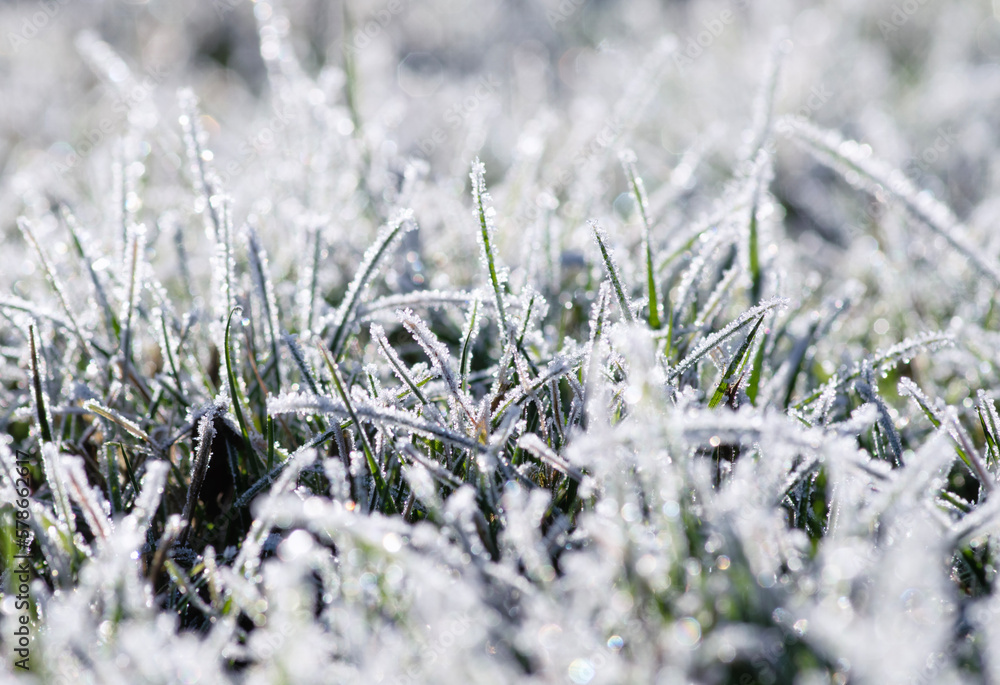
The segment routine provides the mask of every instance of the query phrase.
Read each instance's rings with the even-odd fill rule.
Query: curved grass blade
[[[674,367],[667,371],[666,376],[667,381],[675,378],[689,369],[718,345],[738,332],[765,313],[778,307],[786,306],[787,302],[786,298],[772,298],[746,311],[724,328],[705,339],[701,344]]]
[[[401,427],[404,431],[421,435],[464,449],[482,452],[487,449],[485,445],[468,436],[457,433],[437,423],[423,419],[410,412],[390,408],[356,404],[352,407],[358,416],[389,427]],[[309,412],[346,416],[350,420],[350,414],[345,406],[326,397],[309,395],[301,393],[286,393],[280,396],[269,398],[269,410],[274,414]],[[334,436],[332,431],[318,436],[311,444],[319,444]]]
[[[472,356],[472,346],[477,336],[479,327],[479,318],[480,298],[478,292],[474,298],[472,306],[466,322],[461,350],[460,365],[461,389],[463,393],[468,391],[468,379],[471,366]]]
[[[904,377],[899,382],[898,391],[900,395],[912,397],[936,429],[943,426],[955,443],[955,450],[960,458],[976,476],[985,490],[990,493],[996,489],[995,479],[990,473],[983,462],[973,444],[971,439],[959,421],[953,410],[949,410],[943,417],[933,405],[929,397],[922,391],[918,385],[909,378]]]
[[[116,336],[120,335],[120,324],[111,307],[103,286],[93,266],[93,260],[85,246],[85,241],[81,239],[81,229],[75,217],[67,205],[60,203],[60,215],[68,229],[74,246],[78,255],[83,262],[93,285],[96,299],[104,318],[107,328],[112,331]]]
[[[949,243],[953,248],[967,258],[972,265],[995,284],[1000,286],[1000,268],[983,258],[983,249],[971,243],[967,237],[968,230],[947,206],[936,200],[929,193],[923,193],[900,171],[879,160],[870,158],[867,150],[855,141],[845,140],[835,131],[821,129],[799,117],[785,117],[778,128],[790,133],[822,162],[848,179],[872,192],[884,187],[896,198],[907,212]]]
[[[898,360],[908,358],[917,352],[923,350],[932,350],[948,345],[954,344],[954,339],[951,335],[940,332],[923,333],[915,337],[906,339],[884,351],[878,352],[871,358],[872,369],[876,372],[880,372],[896,364]],[[801,410],[814,402],[832,389],[838,391],[846,387],[848,383],[861,376],[863,369],[863,363],[857,363],[851,371],[841,376],[836,375],[807,397],[794,405],[794,409]]]
[[[294,360],[304,380],[313,394],[319,395],[319,389],[314,375],[307,363],[301,348],[296,337],[288,334],[286,334],[283,339],[288,346]]]
[[[1000,419],[993,400],[981,389],[977,392],[978,404],[977,410],[987,443],[988,457],[995,467],[1000,463]]]
[[[370,330],[372,339],[378,344],[380,352],[389,362],[398,378],[406,385],[421,404],[428,405],[429,401],[420,389],[418,383],[406,368],[405,364],[399,357],[395,350],[389,343],[385,335],[384,329],[379,324],[372,324]]]
[[[23,217],[18,217],[17,224],[26,241],[34,248],[45,275],[47,281],[54,291],[65,313],[71,329],[84,350],[91,358],[95,358],[94,349],[89,340],[84,334],[74,314],[74,310],[70,305],[61,282],[57,277],[50,264],[27,219]]]
[[[727,394],[737,386],[742,376],[742,370],[747,360],[751,345],[765,316],[761,315],[735,355],[715,391],[709,403],[709,408],[715,408]]]
[[[351,326],[354,322],[354,316],[358,307],[361,295],[377,274],[385,257],[401,236],[416,226],[410,210],[404,210],[381,230],[374,244],[368,249],[358,270],[333,318],[334,330],[328,347],[335,361],[339,357]]]

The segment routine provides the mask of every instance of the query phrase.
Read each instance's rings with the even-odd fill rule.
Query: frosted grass
[[[987,3],[929,4],[883,36],[884,6],[836,2],[817,9],[785,3],[653,3],[638,13],[624,3],[579,4],[534,23],[511,5],[434,4],[405,8],[381,25],[358,2],[322,18],[309,3],[246,3],[206,9],[181,0],[169,27],[162,8],[136,4],[128,22],[98,2],[90,15],[64,8],[33,41],[9,52],[9,108],[0,124],[4,296],[0,297],[0,587],[10,597],[15,510],[30,513],[31,613],[0,601],[0,629],[7,636],[25,614],[31,627],[33,682],[392,683],[848,683],[989,682],[996,674],[1000,416],[995,405],[997,328],[993,140],[983,130],[1000,86],[988,73],[993,17]],[[215,8],[232,29],[209,60]],[[23,9],[0,9],[0,25],[21,26]],[[461,61],[463,44],[485,56],[481,65]],[[27,488],[18,482],[20,454],[30,460]],[[11,652],[0,650],[0,670],[16,672]],[[405,55],[424,52],[429,72]]]

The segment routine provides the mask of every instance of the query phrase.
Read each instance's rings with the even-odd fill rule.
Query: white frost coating
[[[725,327],[704,339],[697,347],[675,366],[667,371],[667,380],[674,378],[688,370],[713,349],[746,326],[751,322],[774,308],[787,306],[788,299],[778,297],[767,300],[756,306],[743,312],[740,316],[731,322]]]
[[[475,297],[475,292],[459,291],[425,290],[401,295],[392,295],[379,298],[369,303],[362,304],[358,310],[359,319],[364,319],[384,310],[413,309],[419,307],[438,307],[450,305],[461,306],[468,305]],[[484,302],[484,306],[492,306],[492,303]]]
[[[473,214],[479,226],[480,261],[483,268],[488,273],[494,293],[495,304],[500,322],[501,333],[505,334],[507,324],[505,299],[502,291],[506,282],[507,270],[497,267],[495,256],[495,209],[485,183],[485,166],[477,157],[473,163],[470,175],[473,199]]]
[[[459,446],[476,450],[485,449],[482,445],[468,437],[454,432],[438,424],[424,420],[412,413],[403,410],[387,407],[381,408],[359,403],[353,408],[360,417],[373,420],[391,427],[396,427],[441,439]],[[268,411],[276,414],[299,413],[315,413],[347,416],[348,412],[342,403],[322,397],[314,397],[299,393],[281,393],[268,399]]]
[[[105,3],[96,14],[57,7],[59,17],[0,3],[5,35],[0,206],[13,233],[0,250],[0,487],[5,531],[13,511],[30,516],[31,610],[0,609],[4,645],[22,614],[30,619],[34,680],[115,683],[462,683],[796,683],[974,683],[1000,680],[997,461],[1000,318],[996,285],[1000,185],[995,137],[983,125],[1000,94],[987,27],[996,25],[991,3],[930,3],[898,25],[880,3],[824,2],[822,20],[789,2],[758,0],[726,26],[719,2],[653,3],[638,15],[629,3],[508,3],[422,3],[419,11],[352,16],[331,61],[318,3],[229,3],[227,18],[190,0],[174,0],[166,14],[162,3]],[[827,122],[860,142],[793,133],[864,193],[770,135],[770,108]],[[217,61],[204,59],[204,38],[237,15],[256,20],[260,37]],[[733,403],[713,403],[718,380],[708,356],[724,364],[758,324]],[[484,60],[407,53],[428,47],[428,20],[445,45],[472,35]],[[910,187],[872,159],[865,139],[905,167]],[[758,59],[769,42],[792,68],[781,80]],[[226,351],[220,330],[234,304],[242,307]],[[226,417],[238,400],[253,448]],[[795,26],[794,46],[766,34],[783,21]],[[74,36],[101,25],[81,42],[95,79],[73,51]],[[918,36],[930,60],[897,49]],[[583,35],[599,14],[601,45]],[[715,42],[692,57],[699,30]],[[241,393],[229,399],[227,360]],[[905,211],[937,227],[925,235]],[[412,206],[412,227],[395,210]],[[0,670],[16,669],[5,650]],[[900,211],[882,210],[898,194]]]
[[[425,399],[419,388],[420,381],[415,378],[387,339],[383,328],[377,324],[372,324],[370,331],[372,338],[378,346],[379,354],[389,362],[394,374],[404,385],[408,386],[421,401],[425,404]]]
[[[947,206],[933,197],[930,192],[919,190],[906,176],[903,172],[870,155],[870,150],[853,140],[845,140],[835,131],[821,129],[803,119],[787,116],[779,122],[779,126],[790,132],[823,160],[829,160],[832,168],[847,176],[852,170],[857,184],[873,193],[883,188],[888,190],[908,212],[946,240],[955,249],[967,258],[976,269],[1000,287],[1000,271],[995,264],[996,256],[989,260],[983,257],[982,248],[970,242],[967,236],[968,230]]]
[[[443,378],[450,394],[450,400],[463,410],[468,418],[472,421],[474,412],[470,399],[463,390],[453,367],[453,361],[448,350],[430,330],[420,317],[410,310],[397,312],[397,317],[406,329],[418,343],[432,362],[432,371]]]
[[[623,317],[627,321],[632,321],[634,317],[634,310],[628,292],[621,275],[621,271],[615,259],[614,253],[608,246],[608,239],[604,229],[595,221],[591,221],[591,226],[602,257],[604,260],[605,268],[619,302],[619,306]]]

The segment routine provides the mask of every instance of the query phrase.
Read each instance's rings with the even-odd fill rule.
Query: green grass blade
[[[995,480],[986,468],[965,430],[954,413],[943,416],[931,405],[930,399],[914,381],[907,377],[903,377],[899,382],[898,391],[901,396],[909,396],[915,401],[935,428],[944,426],[954,442],[954,448],[959,457],[979,480],[985,491],[992,491],[996,488]]]
[[[709,403],[709,408],[716,408],[728,392],[738,384],[738,378],[741,374],[742,369],[746,362],[751,345],[764,318],[760,316],[732,360],[715,391]]]
[[[590,223],[607,271],[619,303],[623,318],[631,324],[634,320],[631,304],[623,287],[620,272],[612,254],[606,244],[606,236],[603,230],[595,220]]]
[[[255,228],[250,226],[247,232],[248,248],[252,277],[261,302],[262,314],[267,330],[270,350],[270,358],[268,368],[272,368],[274,373],[274,389],[281,389],[281,378],[279,358],[279,320],[280,314],[273,284],[268,269],[268,257]]]
[[[41,380],[41,374],[36,343],[36,326],[33,322],[29,327],[29,338],[32,380],[32,386],[41,439],[45,442],[52,442],[53,438],[48,417],[48,410],[44,391]]]
[[[1000,463],[1000,419],[993,401],[982,389],[977,392],[978,405],[977,410],[987,443],[988,454],[995,466]]]
[[[26,242],[33,247],[44,272],[47,281],[55,293],[63,309],[72,330],[82,347],[90,357],[94,358],[94,351],[88,337],[84,335],[81,327],[76,317],[74,309],[69,302],[65,291],[60,280],[50,264],[27,219],[23,217],[18,217],[17,224]]]
[[[935,199],[932,194],[920,191],[902,172],[862,152],[863,146],[853,141],[846,141],[835,131],[821,129],[802,119],[795,117],[785,117],[780,128],[788,132],[821,162],[842,175],[854,185],[859,185],[874,193],[889,192],[907,212],[947,242],[979,271],[996,285],[1000,286],[1000,268],[990,259],[984,256],[987,252],[969,240],[969,230],[946,205]]]
[[[412,218],[412,212],[407,210],[400,213],[382,229],[372,246],[367,250],[360,266],[333,318],[334,331],[330,339],[329,348],[335,361],[339,358],[354,320],[354,316],[359,305],[361,295],[377,274],[385,258],[402,234],[416,226]]]
[[[322,347],[318,346],[326,362],[338,394],[359,434],[369,469],[375,481],[378,494],[384,501],[389,513],[394,513],[395,508],[385,481],[375,458],[375,452],[354,407],[350,397],[345,388],[336,364],[333,359],[332,354]]]
[[[270,472],[274,466],[275,450],[275,435],[274,420],[272,416],[267,416],[266,423],[268,452],[267,453],[267,471]]]
[[[772,298],[746,311],[725,327],[708,337],[674,367],[667,371],[667,381],[672,380],[692,367],[712,350],[727,339],[731,337],[767,312],[773,309],[786,306],[787,302],[784,298]]]
[[[460,359],[460,366],[461,388],[462,392],[468,392],[468,377],[470,372],[472,359],[472,346],[478,333],[479,323],[479,318],[480,298],[478,294],[474,298],[465,328],[462,343]]]
[[[60,204],[60,215],[68,229],[76,252],[83,262],[93,285],[96,299],[104,318],[106,326],[117,336],[121,334],[120,324],[110,305],[104,288],[93,265],[93,260],[85,246],[85,241],[81,239],[81,229],[75,217],[66,204]]]
[[[105,470],[109,501],[112,507],[112,515],[122,511],[121,486],[119,479],[119,474],[117,464],[117,460],[112,451],[113,445],[109,443],[104,446],[102,451]]]
[[[645,260],[647,294],[649,302],[649,310],[648,319],[650,327],[655,330],[661,327],[659,310],[660,306],[656,285],[654,270],[654,262],[651,244],[651,227],[648,215],[648,201],[642,179],[637,174],[635,166],[635,154],[628,151],[622,155],[622,164],[634,199],[637,205],[643,227],[643,252]]]
[[[151,438],[142,428],[132,421],[122,416],[111,408],[105,407],[93,400],[85,401],[82,407],[87,411],[96,414],[116,424],[135,437],[153,446],[155,446]]]
[[[506,338],[508,324],[503,291],[496,267],[494,253],[494,248],[491,241],[494,231],[493,214],[495,210],[490,203],[491,199],[485,184],[485,168],[477,156],[472,166],[472,170],[470,174],[474,204],[480,227],[480,237],[483,256],[487,266],[495,298],[501,332],[501,338]]]
[[[767,344],[769,335],[766,329],[763,338],[758,346],[750,373],[750,377],[747,386],[747,395],[752,405],[756,406],[756,402],[759,392],[760,384],[765,356],[765,348]]]
[[[242,307],[236,306],[230,311],[225,330],[224,351],[226,370],[231,402],[244,442],[246,453],[240,456],[246,460],[242,467],[251,473],[254,478],[260,477],[257,461],[258,457],[252,445],[247,423],[241,405],[241,396],[235,373],[232,357],[231,332],[231,327],[233,315],[242,311]]]
[[[754,197],[750,211],[748,251],[749,267],[751,282],[751,290],[750,297],[752,302],[760,301],[763,287],[759,251],[759,235],[757,213],[759,198],[759,187],[754,192]]]
[[[406,385],[421,404],[428,405],[429,401],[420,389],[419,384],[414,378],[395,350],[389,343],[385,335],[384,329],[379,324],[372,324],[370,329],[372,338],[378,346],[380,352],[389,362],[397,376]]]

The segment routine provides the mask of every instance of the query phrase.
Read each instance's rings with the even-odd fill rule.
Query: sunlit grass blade
[[[873,371],[880,373],[922,351],[933,351],[942,347],[950,346],[955,344],[955,338],[947,333],[937,332],[928,332],[904,340],[884,350],[877,351],[871,356],[870,361]],[[796,409],[801,409],[808,406],[824,395],[831,388],[839,392],[855,379],[861,376],[863,368],[863,363],[857,363],[845,373],[835,375],[822,386],[792,406]]]
[[[133,326],[133,320],[143,282],[142,265],[142,258],[145,247],[145,232],[142,226],[133,228],[128,233],[128,241],[126,245],[126,262],[124,266],[125,270],[128,275],[125,297],[122,303],[123,310],[119,317],[123,324],[123,329],[119,351],[122,357],[122,378],[127,379],[137,378],[132,368]]]
[[[94,267],[94,260],[87,247],[87,239],[82,236],[82,230],[73,214],[67,205],[60,204],[60,215],[68,229],[74,246],[87,271],[94,289],[95,297],[103,315],[105,324],[108,330],[113,332],[116,336],[120,335],[120,324],[112,309],[104,287]]]
[[[74,334],[82,347],[91,358],[95,357],[89,336],[85,335],[77,319],[74,308],[70,303],[61,282],[50,264],[27,219],[23,217],[18,217],[17,224],[25,240],[33,247],[44,272],[47,281],[57,297]]]
[[[95,401],[91,400],[84,403],[83,408],[89,412],[92,412],[118,425],[130,434],[148,444],[155,446],[150,436],[137,424],[121,415],[113,409],[106,407]]]
[[[248,249],[251,271],[262,310],[262,317],[266,325],[270,350],[270,358],[264,373],[269,369],[273,371],[275,389],[280,389],[281,381],[279,358],[279,312],[273,284],[268,269],[268,258],[256,230],[252,225],[248,225],[247,230]]]
[[[623,286],[620,272],[612,254],[607,246],[607,237],[603,230],[595,220],[590,223],[610,280],[618,300],[622,316],[628,323],[634,321],[631,303]]]
[[[48,412],[48,404],[42,382],[42,373],[36,341],[36,327],[33,322],[29,327],[29,338],[32,384],[33,396],[41,440],[46,443],[52,443],[53,437],[50,427],[51,423]]]
[[[501,339],[506,339],[506,333],[508,326],[505,299],[503,291],[504,282],[499,275],[496,263],[492,241],[495,233],[495,210],[485,184],[485,167],[477,157],[473,164],[470,175],[475,216],[478,220],[480,231],[479,235],[481,251],[481,258],[487,268],[494,296],[500,330]]]
[[[290,351],[302,378],[312,393],[318,395],[320,391],[313,371],[310,367],[305,357],[302,349],[296,337],[291,335],[286,334],[283,339]]]
[[[201,123],[201,115],[198,109],[198,100],[193,91],[186,88],[178,91],[178,100],[181,113],[179,121],[182,127],[190,171],[195,189],[202,197],[214,236],[217,242],[222,240],[223,221],[214,200],[220,191],[218,180],[208,164],[212,156],[206,153],[207,135]]]
[[[651,227],[648,215],[648,200],[642,178],[638,176],[635,166],[636,157],[633,151],[628,151],[622,154],[621,159],[625,174],[627,179],[643,225],[643,244],[642,248],[645,259],[646,281],[649,313],[648,318],[649,324],[652,329],[659,329],[661,325],[659,312],[660,304],[656,286],[651,240]],[[602,246],[602,254],[605,252]]]
[[[764,314],[773,309],[786,306],[787,300],[783,298],[772,298],[746,311],[725,327],[706,338],[678,364],[667,371],[667,380],[671,380],[684,373],[707,355],[713,349],[753,322],[760,323],[759,318]]]
[[[743,368],[746,363],[750,349],[759,328],[766,316],[761,315],[734,356],[712,396],[709,402],[709,408],[715,408],[727,394],[731,392],[738,384],[742,378]]]
[[[237,379],[232,356],[231,330],[232,320],[234,315],[242,312],[242,308],[238,306],[232,309],[227,320],[224,342],[224,354],[230,399],[243,439],[244,447],[242,451],[243,467],[255,478],[259,478],[259,457],[254,449],[249,430],[242,408],[242,396]]]
[[[376,490],[390,513],[395,509],[382,472],[375,458],[375,451],[355,410],[349,394],[345,388],[332,353],[321,346],[317,345],[326,362],[328,370],[334,383],[337,392],[360,437],[369,469],[376,484]]]
[[[996,489],[996,479],[989,471],[981,458],[970,437],[959,421],[952,408],[947,408],[943,412],[936,408],[930,399],[915,382],[905,377],[900,380],[898,390],[900,395],[911,397],[918,405],[935,428],[943,427],[953,439],[956,452],[960,458],[976,476],[985,491],[990,492]]]
[[[459,378],[456,378],[452,364],[452,359],[447,349],[433,333],[423,320],[410,310],[396,313],[402,324],[420,346],[431,361],[434,371],[440,375],[449,391],[451,400],[456,408],[460,408],[470,423],[475,423],[475,412],[470,399],[462,389]]]
[[[820,160],[853,182],[878,195],[884,189],[897,199],[906,211],[941,237],[972,264],[982,274],[990,279],[995,285],[1000,286],[1000,267],[984,258],[982,248],[971,243],[967,236],[968,230],[947,206],[935,199],[930,193],[922,192],[900,171],[870,156],[870,148],[854,141],[844,140],[837,132],[821,129],[802,119],[796,118],[784,118],[781,128],[790,133]]]
[[[384,330],[379,324],[371,324],[371,336],[378,346],[380,352],[389,363],[397,377],[406,385],[422,405],[428,405],[429,401],[420,388],[419,382],[414,379],[404,363],[386,338]]]
[[[344,297],[334,315],[331,323],[333,330],[328,347],[335,360],[339,358],[351,327],[355,324],[355,314],[360,302],[361,295],[378,273],[386,257],[404,233],[416,227],[410,210],[402,211],[382,229],[372,246],[367,250],[355,277],[350,284]]]
[[[180,538],[180,544],[186,544],[191,531],[194,509],[203,485],[211,457],[212,444],[215,438],[215,430],[213,425],[216,414],[215,410],[210,410],[199,420],[198,437],[198,443],[192,465],[191,474],[184,506],[181,516],[185,526]]]
[[[990,396],[981,389],[977,394],[977,410],[987,444],[988,455],[987,460],[996,468],[1000,461],[1000,416],[997,411],[994,402]]]

